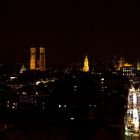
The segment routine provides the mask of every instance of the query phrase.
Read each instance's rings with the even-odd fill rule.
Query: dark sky
[[[46,55],[47,59],[46,61],[48,65],[76,63],[82,61],[86,51],[88,53],[90,60],[95,61],[99,60],[101,57],[105,57],[115,55],[119,55],[123,52],[124,56],[128,57],[130,60],[135,58],[140,57],[140,16],[139,5],[134,1],[102,1],[87,3],[86,2],[74,3],[66,2],[68,3],[63,3],[59,1],[56,3],[53,1],[52,3],[30,2],[21,1],[18,3],[13,1],[1,4],[0,10],[1,8],[0,15],[0,63],[11,63],[20,62],[28,64],[29,56],[29,48],[32,44],[37,46],[43,43],[47,50]]]

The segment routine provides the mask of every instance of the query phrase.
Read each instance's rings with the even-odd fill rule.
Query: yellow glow
[[[40,47],[40,56],[39,65],[40,71],[44,71],[46,68],[45,55],[45,48],[44,47]]]
[[[36,68],[36,48],[35,47],[31,47],[30,50],[30,70],[35,70]]]
[[[140,70],[140,62],[137,62],[137,70]]]
[[[88,56],[86,54],[84,61],[83,72],[88,72],[89,71],[89,67]]]
[[[124,65],[124,67],[131,67],[132,65],[133,64],[128,64],[127,61]]]

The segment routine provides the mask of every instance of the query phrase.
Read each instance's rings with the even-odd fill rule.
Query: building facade
[[[46,52],[45,47],[39,47],[39,49],[35,47],[31,47],[30,50],[30,70],[36,70],[45,71],[46,69],[46,54],[45,56]]]

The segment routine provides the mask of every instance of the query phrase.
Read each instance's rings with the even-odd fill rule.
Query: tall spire
[[[89,72],[89,63],[87,54],[86,53],[84,61],[83,72]]]

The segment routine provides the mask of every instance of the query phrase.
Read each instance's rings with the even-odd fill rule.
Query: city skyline
[[[63,2],[59,1],[44,1],[23,1],[15,2],[17,1],[2,2],[0,10],[0,100],[0,140],[11,139],[63,139],[67,140],[80,139],[106,139],[117,140],[140,139],[140,18],[139,5],[134,1],[120,1],[106,0],[108,1],[101,0],[90,3],[80,1],[79,3],[68,1]]]
[[[86,5],[83,8],[79,5],[63,7],[60,3],[58,4],[45,7],[45,3],[44,6],[40,3],[33,4],[29,3],[29,5],[24,4],[19,6],[14,3],[11,3],[4,5],[8,7],[4,10],[5,6],[0,13],[1,20],[0,27],[0,63],[13,63],[18,62],[27,64],[29,60],[29,56],[28,52],[30,47],[31,47],[33,43],[36,47],[41,44],[45,44],[46,52],[46,63],[49,65],[65,64],[63,65],[79,62],[83,62],[84,56],[87,51],[90,60],[96,61],[103,57],[111,56],[116,55],[120,56],[123,52],[124,57],[134,60],[139,57],[140,48],[139,33],[140,30],[139,25],[139,14],[136,3],[131,2],[123,3],[108,3],[103,2],[99,3],[98,2],[88,8]],[[72,12],[69,11],[72,7]],[[85,9],[83,12],[80,10]]]

